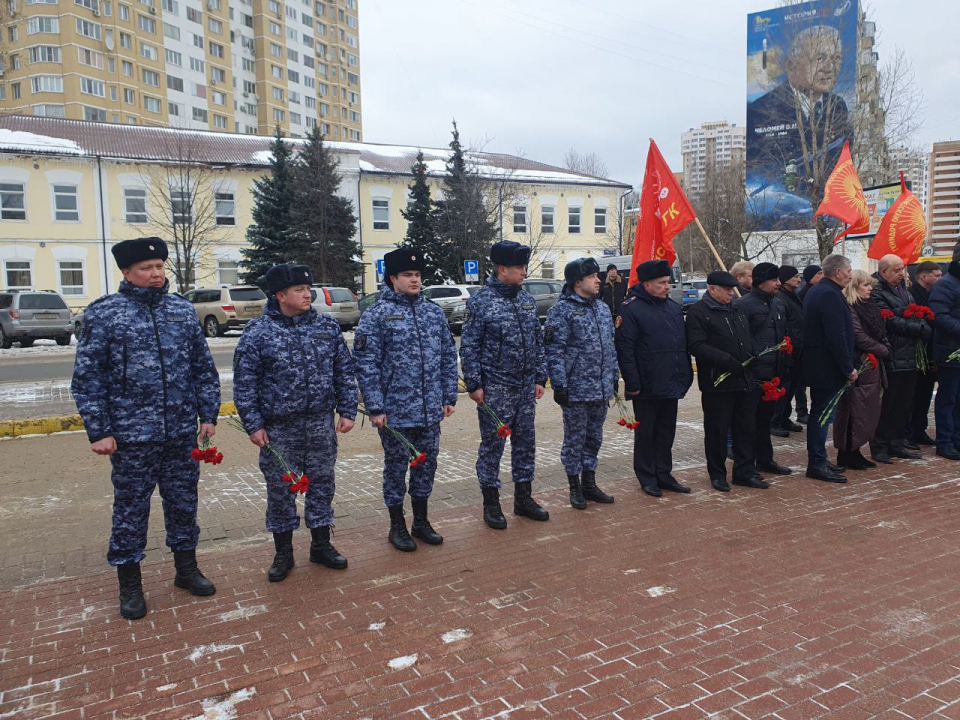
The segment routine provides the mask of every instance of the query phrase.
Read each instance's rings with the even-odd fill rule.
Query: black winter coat
[[[646,400],[677,399],[683,398],[693,381],[692,367],[686,349],[685,327],[680,306],[672,300],[653,297],[644,291],[641,283],[630,288],[616,322],[615,341],[619,365],[627,393],[637,393],[633,398]]]
[[[832,280],[825,278],[816,285],[812,286],[803,303],[804,352],[801,361],[801,372],[802,382],[812,388],[838,390],[855,369],[854,364],[854,330],[851,310],[840,286]]]
[[[755,288],[735,302],[739,309],[746,317],[749,325],[752,343],[751,355],[757,355],[764,350],[781,343],[787,334],[787,314],[783,301],[775,295],[767,294]],[[778,375],[787,367],[782,360],[784,354],[777,352],[770,352],[751,364],[758,380],[769,380]]]
[[[896,315],[886,321],[886,330],[892,352],[887,362],[887,372],[908,372],[917,370],[916,345],[918,341],[929,341],[932,335],[932,327],[928,321],[914,318],[903,318],[903,312],[913,299],[904,287],[894,288],[875,272],[874,277],[879,281],[871,296],[881,310],[888,309]]]
[[[914,302],[920,305],[929,307],[931,299],[931,292],[927,290],[918,282],[914,282],[909,291],[912,297]],[[936,331],[936,322],[931,324],[933,333],[927,341],[927,349],[930,362],[933,362],[933,350],[934,338]]]
[[[796,353],[802,348],[803,340],[803,327],[802,300],[796,292],[783,288],[778,292],[778,296],[783,302],[787,312],[788,335],[790,336]]]
[[[689,308],[686,319],[687,351],[696,358],[698,385],[702,393],[717,393],[744,392],[752,389],[757,384],[751,367],[743,368],[741,364],[751,356],[751,338],[747,319],[734,302],[724,306],[712,298],[708,293],[701,300]],[[716,379],[726,372],[732,373],[719,386],[715,386]]]
[[[608,306],[614,319],[618,314],[626,293],[627,279],[618,274],[616,280],[611,282],[604,278],[601,288],[601,294],[603,302]]]
[[[960,348],[960,262],[954,260],[950,265],[948,271],[934,286],[930,294],[930,307],[934,311],[936,330],[934,336],[932,362],[952,368],[960,368],[960,358],[947,363],[945,359]]]

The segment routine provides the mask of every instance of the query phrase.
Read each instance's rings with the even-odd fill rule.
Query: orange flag
[[[694,220],[696,216],[689,202],[652,138],[648,153],[640,203],[638,222],[634,245],[629,283],[631,287],[637,282],[636,268],[642,262],[655,259],[663,259],[672,265],[676,257],[672,241],[675,235]]]
[[[914,262],[920,255],[927,230],[922,206],[914,194],[907,189],[904,174],[901,170],[901,194],[887,210],[868,251],[868,258],[879,259],[888,254],[898,255],[906,264]]]
[[[824,189],[824,197],[814,217],[825,215],[835,217],[846,223],[848,227],[835,238],[835,243],[849,233],[868,233],[870,226],[870,219],[861,183],[853,163],[849,147],[849,143],[845,143],[837,164],[827,180]]]

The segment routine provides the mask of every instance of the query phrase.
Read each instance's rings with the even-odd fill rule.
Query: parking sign
[[[475,260],[464,260],[464,268],[465,280],[468,282],[479,280],[479,261]]]
[[[382,277],[385,272],[385,260],[381,258],[376,260],[376,272],[378,276]]]

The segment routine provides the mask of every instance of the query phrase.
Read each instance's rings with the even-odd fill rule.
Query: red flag
[[[888,254],[898,255],[906,265],[914,262],[920,255],[927,230],[922,206],[914,194],[907,189],[904,174],[901,170],[901,194],[886,212],[868,251],[868,257],[877,260]]]
[[[648,153],[640,203],[638,222],[633,251],[631,271],[628,285],[633,286],[637,281],[636,267],[642,262],[655,259],[664,259],[672,265],[676,257],[672,241],[675,235],[694,220],[696,216],[690,204],[655,144],[651,138]]]
[[[849,143],[845,143],[837,164],[827,180],[824,189],[824,197],[814,217],[825,215],[835,217],[846,223],[848,227],[835,238],[835,243],[849,233],[869,233],[870,223],[869,214],[861,183],[853,163],[849,147]]]

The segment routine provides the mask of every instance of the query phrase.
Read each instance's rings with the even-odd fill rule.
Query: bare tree
[[[563,166],[567,169],[580,174],[600,178],[606,178],[608,175],[608,168],[606,164],[596,152],[591,151],[582,153],[571,147],[565,154],[563,162]]]

